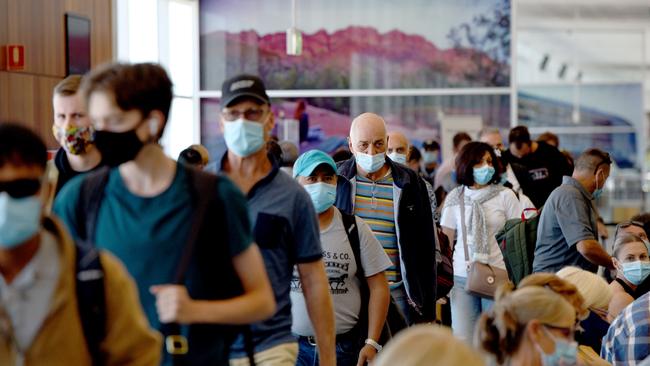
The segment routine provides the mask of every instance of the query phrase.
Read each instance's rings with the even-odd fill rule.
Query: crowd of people
[[[464,131],[453,137],[453,155],[442,161],[439,141],[426,140],[419,150],[401,131],[393,131],[378,113],[362,113],[351,120],[347,150],[330,154],[316,149],[300,153],[300,145],[274,139],[275,117],[262,79],[245,73],[225,80],[222,87],[220,125],[228,151],[215,157],[202,145],[191,145],[174,160],[166,156],[159,143],[169,117],[174,86],[160,65],[114,63],[63,80],[53,89],[53,134],[60,147],[50,162],[42,137],[15,122],[0,121],[0,364],[5,365],[329,365],[650,365],[650,215],[638,215],[618,224],[611,251],[602,244],[602,221],[595,203],[602,192],[613,162],[608,153],[592,147],[574,158],[558,149],[559,138],[549,132],[534,140],[525,126],[510,129],[506,146],[499,129],[487,128],[474,138]],[[305,114],[304,102],[296,116]]]

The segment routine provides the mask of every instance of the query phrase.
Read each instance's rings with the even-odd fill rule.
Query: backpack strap
[[[100,260],[99,251],[93,247],[87,244],[77,243],[76,248],[76,272],[75,276],[76,292],[77,299],[82,328],[91,357],[95,366],[104,364],[100,346],[106,335],[106,306],[104,276],[104,270]]]
[[[76,209],[76,225],[78,237],[79,237],[83,245],[94,246],[95,233],[99,210],[105,193],[105,189],[109,179],[110,173],[110,167],[104,166],[84,176],[79,194],[79,200]]]
[[[191,262],[195,247],[199,239],[200,234],[208,208],[215,195],[218,177],[214,175],[202,173],[195,169],[190,168],[184,165],[178,165],[176,169],[185,169],[189,177],[191,188],[192,201],[194,205],[194,212],[191,224],[189,235],[184,245],[182,256],[177,267],[173,282],[178,285],[184,285],[186,274]],[[182,334],[180,324],[174,323],[161,324],[160,331],[164,338],[165,349],[170,355],[174,366],[184,365],[187,364],[186,356],[189,350],[187,338]]]
[[[370,298],[370,292],[361,261],[361,247],[358,228],[355,216],[341,212],[342,222],[349,241],[357,268],[356,275],[359,281],[359,286],[361,302],[361,306],[357,324],[354,328],[358,331],[358,334],[363,335],[363,341],[366,337],[369,318],[368,309]]]
[[[102,167],[95,171],[87,174],[82,181],[78,203],[76,207],[76,226],[79,239],[75,244],[76,252],[75,281],[78,309],[83,331],[89,352],[93,361],[93,365],[103,365],[103,360],[100,348],[106,334],[106,306],[104,276],[104,271],[99,256],[99,252],[94,246],[94,238],[97,218],[110,172],[110,167]]]
[[[194,168],[188,167],[184,165],[179,165],[177,169],[185,169],[190,179],[192,190],[192,199],[194,203],[194,215],[192,221],[190,233],[184,247],[183,253],[175,274],[174,283],[178,285],[184,285],[186,277],[187,271],[189,267],[205,221],[209,208],[215,199],[218,180],[220,179],[217,175],[209,174]],[[165,339],[165,346],[167,351],[172,357],[172,361],[175,366],[187,364],[184,356],[187,354],[188,348],[187,339],[181,334],[181,326],[177,323],[161,324],[161,332]],[[244,338],[245,349],[251,366],[255,366],[254,355],[254,345],[250,326],[245,326],[242,331]]]

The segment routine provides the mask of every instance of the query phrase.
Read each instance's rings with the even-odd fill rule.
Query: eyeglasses
[[[13,198],[22,198],[29,197],[34,195],[40,190],[41,184],[41,179],[19,179],[11,181],[0,182],[0,192],[5,192]]]
[[[243,116],[246,120],[255,121],[259,121],[265,116],[266,112],[263,108],[252,108],[243,111],[233,110],[223,110],[222,115],[225,120],[230,122],[235,121],[239,119]]]

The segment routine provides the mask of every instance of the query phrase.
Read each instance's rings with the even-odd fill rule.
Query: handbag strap
[[[469,255],[467,241],[467,234],[465,220],[465,210],[464,191],[465,187],[461,186],[460,196],[459,194],[460,201],[459,205],[460,209],[461,228],[464,250],[465,259],[468,265],[469,261]]]

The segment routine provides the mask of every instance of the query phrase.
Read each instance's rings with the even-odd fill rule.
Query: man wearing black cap
[[[267,154],[265,147],[274,126],[274,118],[263,82],[255,75],[240,75],[224,81],[222,88],[222,101],[221,126],[228,151],[220,160],[218,169],[232,179],[247,197],[250,217],[254,227],[255,238],[261,250],[277,301],[277,311],[271,319],[251,325],[257,365],[295,365],[298,349],[296,341],[291,332],[292,321],[290,287],[294,266],[297,268],[305,297],[309,316],[314,327],[321,365],[334,365],[336,360],[334,346],[335,335],[333,306],[329,291],[330,287],[324,269],[317,216],[310,198],[306,191],[288,175],[279,169],[279,162]],[[231,366],[248,365],[242,336],[231,347]]]

